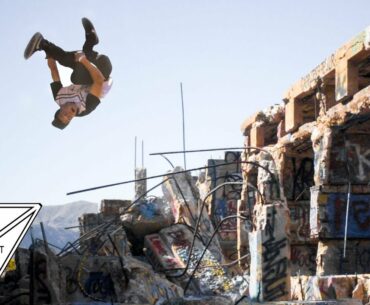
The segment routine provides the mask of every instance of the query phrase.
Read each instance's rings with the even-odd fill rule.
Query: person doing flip
[[[41,33],[35,33],[29,42],[24,52],[25,59],[29,58],[37,51],[45,51],[53,82],[51,84],[54,99],[60,108],[56,111],[52,125],[60,129],[64,129],[75,116],[84,116],[92,112],[100,104],[100,100],[110,90],[112,83],[110,76],[112,70],[112,66],[108,56],[99,54],[92,49],[99,41],[99,40],[93,25],[86,17],[81,20],[85,30],[85,41],[82,52],[78,51],[67,52],[45,39]],[[64,87],[61,82],[56,62],[73,70],[71,77],[72,85]]]

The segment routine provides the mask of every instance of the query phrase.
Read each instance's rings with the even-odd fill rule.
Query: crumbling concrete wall
[[[369,138],[370,132],[370,81],[366,76],[370,71],[369,27],[343,46],[290,88],[284,96],[285,104],[282,111],[274,111],[274,106],[247,119],[242,126],[246,146],[256,146],[272,153],[276,166],[272,169],[276,171],[280,184],[280,198],[285,200],[289,210],[290,226],[289,240],[291,245],[291,274],[320,275],[358,273],[368,273],[367,243],[370,239],[370,188],[370,162],[368,157],[370,150]],[[243,166],[243,180],[255,183],[262,195],[254,195],[255,208],[264,203],[262,199],[268,202],[276,198],[268,183],[267,174],[251,164]],[[271,157],[264,153],[249,149],[244,159],[271,168]],[[245,210],[249,198],[246,186],[242,192],[241,211]],[[247,239],[241,229],[238,248],[240,252]],[[347,255],[344,255],[343,238],[347,238]],[[270,112],[285,114],[271,117]],[[255,212],[251,218],[255,220],[257,216]],[[318,286],[312,282],[313,288]],[[347,203],[349,208],[346,213]]]
[[[205,173],[205,178],[203,184],[198,184],[200,186],[207,186],[207,195],[210,191],[215,190],[214,192],[208,195],[206,204],[207,204],[209,214],[214,227],[215,227],[226,217],[236,215],[237,211],[237,204],[241,196],[242,185],[243,181],[241,173],[240,152],[226,151],[224,159],[210,159],[206,162],[208,167]],[[236,249],[237,231],[237,218],[224,221],[218,232],[221,247],[227,260],[234,260],[236,256],[235,253]]]
[[[332,275],[326,276],[308,276],[292,277],[292,300],[304,300],[308,301],[317,300],[317,301],[322,300],[324,301],[336,299],[341,300],[345,299],[348,302],[344,304],[351,304],[352,301],[355,304],[368,304],[370,295],[370,279],[368,275],[348,275],[344,276]]]
[[[268,301],[272,301],[289,300],[290,294],[290,267],[289,263],[290,257],[290,246],[288,236],[289,225],[288,210],[285,205],[280,202],[275,202],[272,204],[260,205],[256,220],[256,229],[249,234],[249,246],[251,255],[250,282],[249,292],[251,299],[259,302]]]
[[[198,217],[200,218],[198,231],[201,236],[203,242],[206,243],[210,240],[214,232],[214,228],[206,209],[204,206],[201,214],[200,211],[201,205],[199,199],[199,194],[195,185],[194,179],[187,173],[180,173],[173,175],[164,177],[165,182],[162,186],[163,192],[166,199],[170,204],[175,223],[182,221],[194,229],[198,221]],[[209,248],[213,254],[219,256],[220,261],[224,262],[224,258],[217,234],[213,239]],[[172,173],[182,171],[181,167],[176,167]]]

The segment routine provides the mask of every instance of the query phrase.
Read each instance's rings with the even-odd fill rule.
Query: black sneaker
[[[84,17],[83,19],[82,17],[82,22],[85,32],[86,38],[91,40],[93,43],[93,45],[95,45],[99,43],[99,39],[96,32],[94,27],[92,23],[89,19]]]
[[[41,33],[38,32],[34,34],[27,45],[27,46],[24,52],[24,58],[27,59],[31,57],[35,52],[41,50],[41,49],[40,45],[43,39],[44,39]]]

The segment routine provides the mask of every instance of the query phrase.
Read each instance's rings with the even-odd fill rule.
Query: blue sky
[[[0,60],[1,67],[0,80],[2,92],[0,130],[0,202],[38,202],[49,205],[81,200],[97,202],[104,198],[130,199],[133,195],[133,185],[123,186],[66,197],[67,192],[89,187],[133,179],[134,173],[134,137],[138,136],[139,148],[143,139],[145,143],[145,163],[149,176],[163,173],[170,168],[162,158],[147,156],[153,152],[182,149],[181,99],[179,83],[183,82],[186,117],[186,142],[189,149],[241,146],[243,142],[240,126],[244,119],[261,109],[281,101],[284,92],[296,81],[307,73],[335,50],[370,24],[369,14],[370,1],[232,1],[228,0],[198,1],[153,0],[149,1],[33,1],[3,0],[0,15],[0,35],[1,39]],[[51,77],[43,54],[37,53],[26,62],[23,58],[24,47],[34,32],[39,31],[49,40],[68,50],[81,49],[84,37],[81,19],[84,15],[94,22],[101,43],[95,48],[100,52],[109,55],[113,64],[113,88],[96,111],[84,118],[77,118],[63,132],[50,125],[56,107],[49,88]],[[222,157],[221,152],[189,155],[187,160],[188,168],[202,166],[209,157]],[[174,163],[182,165],[182,156],[170,157]],[[63,71],[63,76],[68,77],[68,71]]]

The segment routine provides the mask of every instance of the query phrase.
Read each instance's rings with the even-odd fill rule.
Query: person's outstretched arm
[[[62,87],[62,82],[61,84],[59,72],[57,67],[56,62],[53,58],[49,57],[47,60],[48,65],[51,72],[52,80],[53,78],[53,83],[51,83],[51,87],[54,99],[55,101],[58,92]]]
[[[50,69],[52,78],[54,82],[60,82],[60,78],[58,69],[56,63],[56,62],[53,58],[49,57],[50,58],[47,58],[48,65]]]
[[[83,52],[79,52],[75,54],[76,61],[77,61],[81,63],[88,71],[93,81],[93,83],[90,89],[90,93],[98,98],[100,98],[102,94],[103,88],[103,84],[105,80],[104,76],[103,75],[98,68],[94,65],[88,60]]]

